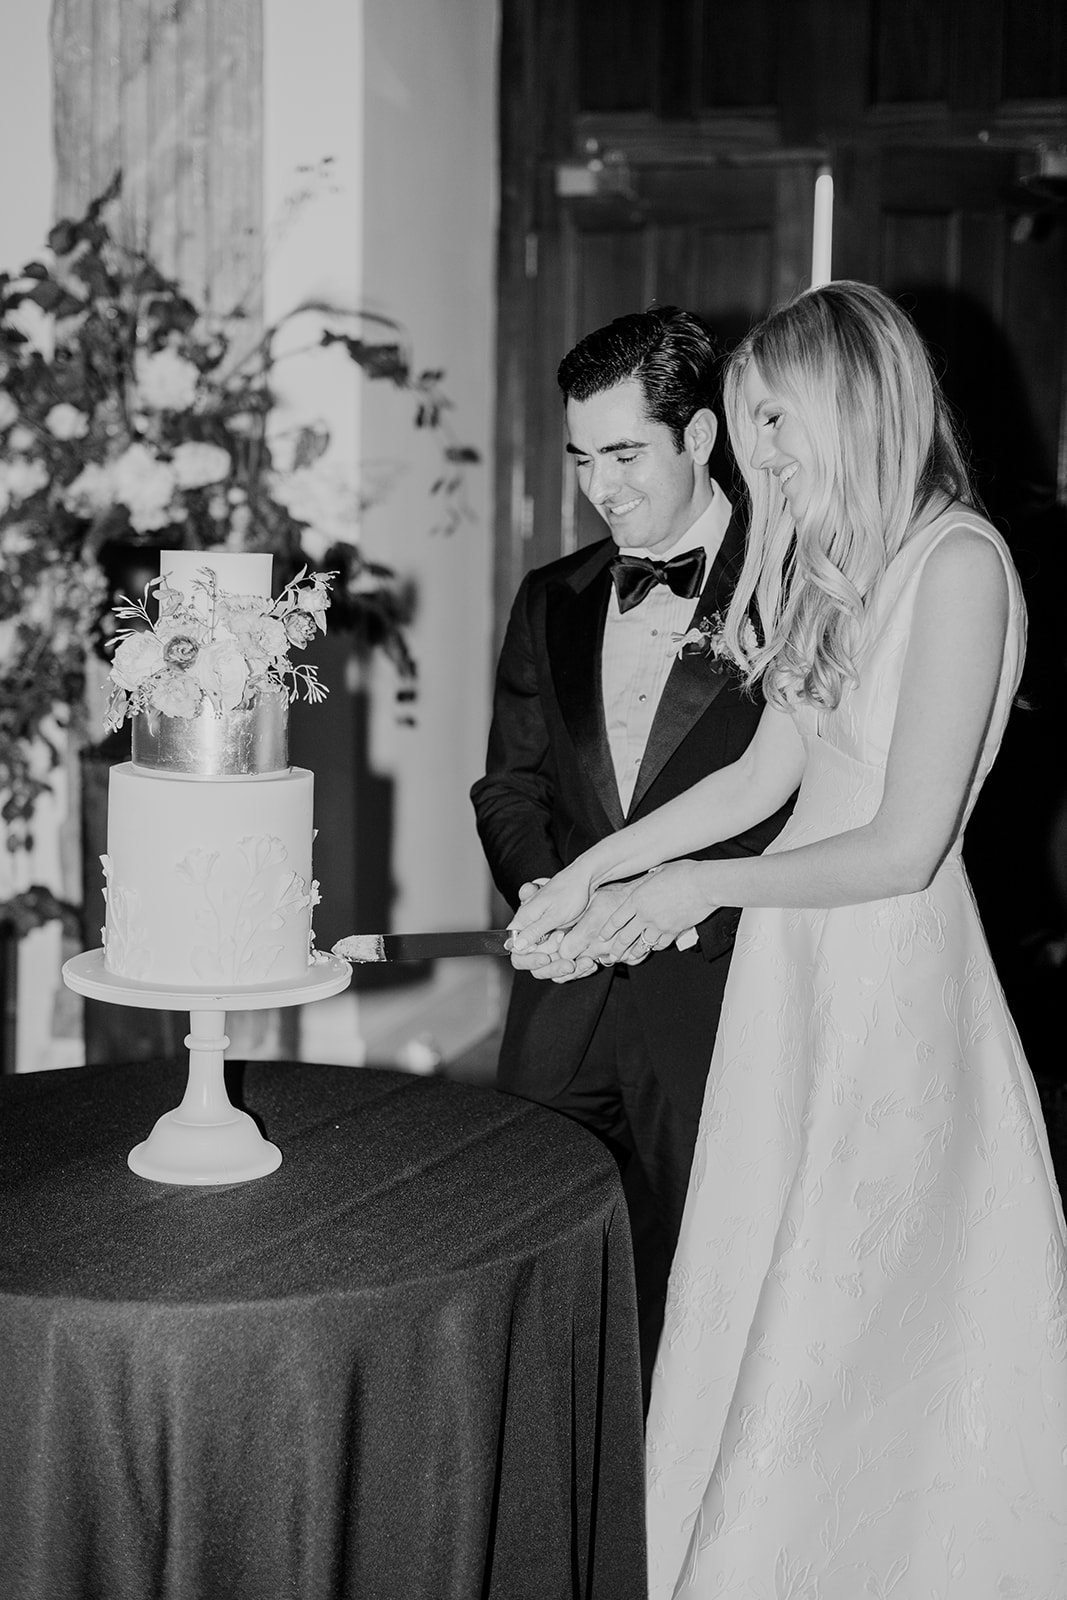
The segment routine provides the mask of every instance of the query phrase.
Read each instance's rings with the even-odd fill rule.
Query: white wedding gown
[[[1037,1094],[993,968],[960,855],[961,831],[928,890],[831,911],[751,909],[743,913],[713,1057],[655,1377],[648,1427],[648,1526],[651,1600],[1065,1600],[1067,1589],[1067,1312],[1064,1221]],[[914,601],[923,564],[937,541],[960,523],[986,534],[1002,553],[1012,596],[999,691],[969,803],[995,758],[1018,679],[1026,628],[1018,581],[1000,539],[981,518],[955,510],[920,530],[891,564],[874,597],[859,681],[832,714],[797,714],[809,758],[794,815],[770,850],[782,850],[865,823],[879,803]]]

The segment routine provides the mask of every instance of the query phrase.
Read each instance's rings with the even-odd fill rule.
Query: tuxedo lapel
[[[639,770],[629,811],[631,817],[654,780],[699,719],[714,701],[727,681],[729,670],[715,664],[708,656],[679,656],[674,661],[654,718]],[[731,520],[690,622],[690,628],[725,611],[740,572],[744,549],[744,525],[736,512]]]
[[[622,826],[623,816],[608,740],[604,715],[601,670],[602,642],[610,588],[609,562],[614,552],[614,545],[608,540],[570,580],[553,584],[545,598],[546,646],[560,711],[580,760],[614,830]]]

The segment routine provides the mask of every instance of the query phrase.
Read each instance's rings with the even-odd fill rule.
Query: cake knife
[[[332,953],[358,964],[385,962],[423,961],[446,958],[485,955],[504,955],[508,953],[509,933],[507,929],[403,934],[357,934],[345,937],[333,945]]]
[[[484,955],[507,955],[510,949],[508,928],[492,930],[406,934],[358,934],[345,937],[333,945],[331,952],[356,964],[415,961]],[[682,933],[675,942],[677,949],[689,948],[697,943],[696,931],[691,929]]]

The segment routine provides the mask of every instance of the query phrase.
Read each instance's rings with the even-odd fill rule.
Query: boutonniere
[[[710,661],[721,661],[728,665],[738,665],[724,643],[724,619],[720,613],[698,618],[698,622],[684,634],[676,633],[672,636],[678,647],[676,653],[679,658],[706,658]],[[741,639],[746,651],[753,652],[759,647],[756,631],[750,619],[746,618],[741,631]]]
[[[678,647],[676,653],[679,658],[715,657],[721,653],[722,633],[722,621],[717,613],[714,617],[701,617],[696,624],[683,634],[675,633],[672,636]]]

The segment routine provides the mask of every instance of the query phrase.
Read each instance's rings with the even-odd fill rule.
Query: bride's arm
[[[948,534],[929,556],[919,582],[880,805],[869,823],[813,843],[759,857],[677,863],[636,885],[628,900],[596,930],[601,938],[617,937],[616,953],[624,951],[635,937],[630,924],[664,940],[715,905],[813,907],[847,905],[920,891],[929,884],[957,835],[994,704],[1007,623],[1008,587],[1000,556],[986,537],[963,528]],[[574,954],[565,940],[560,953]]]
[[[797,788],[806,756],[792,716],[767,705],[751,742],[739,760],[708,775],[682,794],[635,823],[604,838],[561,871],[519,909],[510,926],[527,945],[552,930],[571,926],[585,909],[593,892],[601,885],[631,877],[651,867],[743,833],[778,810]]]

